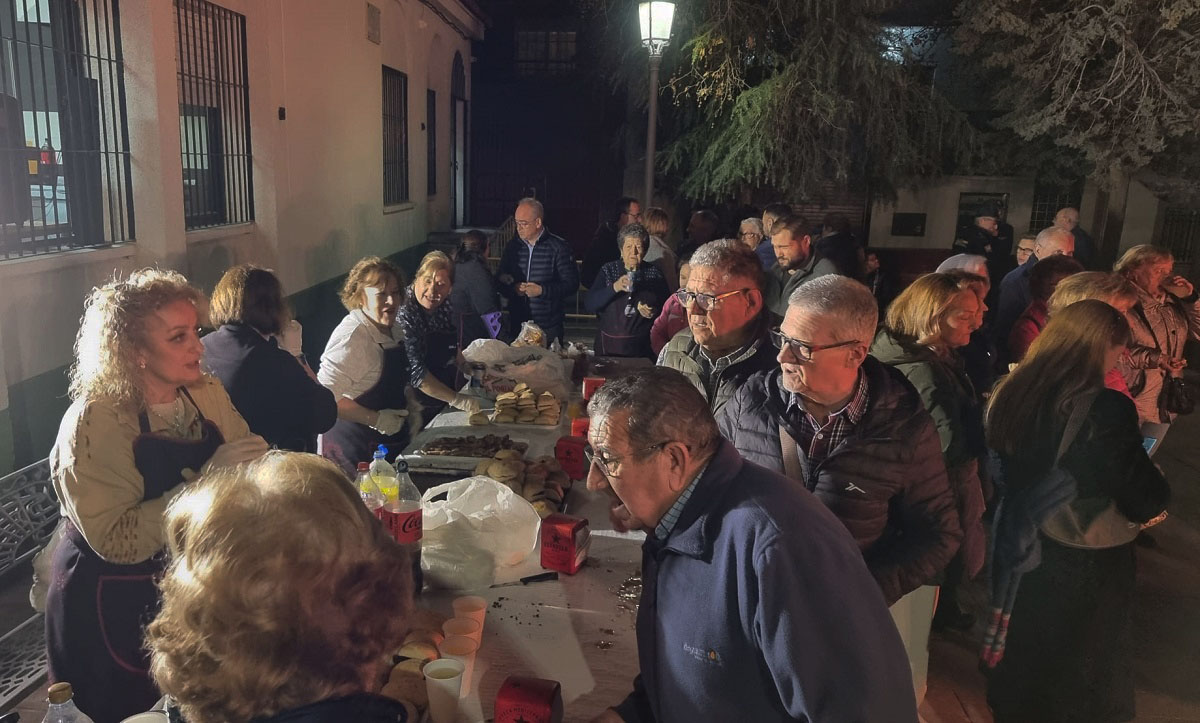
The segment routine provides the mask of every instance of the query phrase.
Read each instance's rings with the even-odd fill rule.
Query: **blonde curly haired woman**
[[[266,452],[266,442],[251,433],[219,381],[201,372],[202,347],[197,332],[201,295],[177,272],[146,269],[94,290],[87,300],[70,373],[71,404],[62,421],[50,458],[53,482],[65,520],[66,534],[52,555],[52,582],[47,597],[46,625],[50,680],[71,682],[77,705],[98,723],[114,722],[149,707],[159,696],[148,674],[148,661],[143,646],[142,628],[159,604],[153,578],[162,571],[163,513],[169,501],[181,492],[194,475],[205,470],[245,462]]]
[[[370,514],[334,463],[310,454],[271,452],[253,464],[210,474],[174,501],[165,514],[170,563],[162,582],[163,608],[147,629],[154,678],[189,723],[291,723],[308,722],[401,723],[410,719],[402,704],[375,694],[391,663],[384,657],[400,644],[411,621],[412,582],[408,555]],[[262,509],[273,512],[264,520]]]

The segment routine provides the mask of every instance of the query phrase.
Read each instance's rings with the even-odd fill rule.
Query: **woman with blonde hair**
[[[944,272],[921,276],[892,302],[870,351],[878,360],[899,369],[919,392],[926,408],[935,422],[964,537],[959,551],[947,567],[934,626],[965,630],[972,626],[974,618],[959,607],[956,591],[964,575],[972,578],[982,568],[987,544],[982,522],[985,503],[978,463],[986,453],[982,428],[982,413],[972,384],[956,351],[967,345],[982,319],[983,302],[968,280]]]
[[[1134,403],[1117,392],[1103,388],[1104,373],[1116,363],[1129,340],[1129,326],[1119,311],[1099,300],[1083,300],[1056,312],[1032,345],[1025,360],[996,387],[986,414],[988,444],[998,454],[1005,491],[993,526],[995,538],[992,568],[993,609],[983,661],[995,667],[988,681],[988,699],[998,723],[1078,722],[1101,723],[1131,720],[1134,716],[1131,612],[1134,583],[1134,538],[1138,525],[1162,518],[1170,493],[1166,481],[1144,450]],[[1102,548],[1047,534],[1046,523],[1069,500],[1087,501],[1089,509],[1114,508],[1128,523],[1117,527],[1123,536]],[[1048,474],[1056,468],[1068,473],[1069,479]]]
[[[456,392],[462,386],[458,372],[461,353],[453,307],[449,299],[454,281],[454,263],[441,251],[432,251],[423,257],[397,316],[397,324],[403,332],[409,363],[409,385],[420,392],[418,398],[422,405],[424,418],[431,418],[448,405],[471,414],[480,411],[479,397]]]
[[[1168,250],[1153,245],[1139,245],[1126,250],[1113,269],[1132,283],[1137,293],[1137,302],[1126,315],[1131,329],[1130,353],[1120,362],[1120,369],[1134,398],[1145,436],[1157,439],[1156,446],[1160,445],[1176,415],[1177,411],[1164,404],[1164,392],[1170,379],[1180,377],[1186,362],[1183,356],[1187,338],[1200,340],[1200,295],[1186,278],[1173,273],[1174,258]]]
[[[219,381],[201,371],[202,346],[198,334],[200,293],[176,272],[148,268],[94,290],[87,301],[76,343],[69,390],[72,402],[63,419],[50,458],[52,478],[65,520],[65,535],[53,553],[46,616],[49,679],[72,683],[76,705],[98,723],[113,723],[149,707],[159,696],[149,676],[141,626],[159,607],[154,578],[162,572],[163,514],[167,505],[198,473],[255,459],[268,449],[262,438],[252,434]]]
[[[650,207],[642,214],[642,222],[650,236],[649,243],[644,260],[657,266],[667,282],[669,290],[673,292],[681,286],[678,271],[678,257],[675,251],[665,242],[671,228],[670,217],[661,207]]]
[[[339,464],[348,476],[353,476],[358,462],[369,461],[377,446],[384,445],[388,451],[388,459],[394,459],[408,443],[409,435],[405,426],[420,427],[415,418],[411,420],[408,396],[409,364],[402,332],[397,322],[397,314],[402,298],[404,279],[400,269],[387,260],[374,256],[363,258],[351,269],[340,293],[341,301],[349,313],[334,330],[322,355],[318,380],[333,392],[338,408],[338,421],[319,438],[319,453]]]
[[[167,508],[165,527],[170,561],[161,584],[163,607],[146,630],[154,680],[188,723],[279,723],[319,722],[392,723],[410,720],[402,704],[376,694],[390,666],[390,652],[400,645],[412,617],[412,584],[408,554],[369,513],[335,464],[314,455],[272,452],[250,465],[208,474]]]
[[[1105,302],[1123,314],[1128,314],[1129,310],[1137,303],[1138,298],[1136,288],[1120,274],[1108,272],[1086,271],[1069,276],[1058,283],[1047,304],[1048,313],[1050,317],[1073,303],[1088,299],[1093,299]],[[1118,362],[1117,366],[1107,371],[1105,377],[1105,387],[1119,392],[1132,399],[1132,395],[1126,383]]]

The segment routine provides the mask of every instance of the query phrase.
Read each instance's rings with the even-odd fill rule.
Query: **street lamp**
[[[651,2],[640,2],[639,7],[639,17],[642,43],[646,46],[649,52],[649,69],[650,73],[649,88],[648,121],[645,163],[645,207],[653,206],[654,176],[654,160],[656,141],[658,79],[663,49],[668,46],[675,7],[675,3],[665,0],[655,0]]]

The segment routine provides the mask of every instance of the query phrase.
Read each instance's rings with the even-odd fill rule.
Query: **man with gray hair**
[[[867,354],[879,317],[874,295],[859,282],[832,274],[814,280],[793,291],[782,326],[772,331],[780,368],[753,376],[725,407],[718,419],[721,432],[747,460],[784,474],[815,494],[842,522],[857,542],[868,567],[882,591],[907,648],[918,702],[924,694],[935,590],[931,586],[956,552],[963,536],[935,425],[917,392],[900,372]]]
[[[769,237],[761,219],[757,217],[749,217],[741,221],[738,238],[759,256],[764,271],[774,265],[776,261],[775,253]]]
[[[738,388],[751,374],[774,367],[774,354],[770,346],[768,332],[771,323],[763,301],[763,273],[757,256],[740,241],[724,239],[702,245],[692,256],[687,285],[674,294],[686,311],[689,328],[679,332],[662,348],[657,364],[682,372],[707,399],[714,415]]]
[[[1064,207],[1057,212],[1054,221],[1054,226],[1058,227],[1071,233],[1074,239],[1074,257],[1087,269],[1091,269],[1096,250],[1094,241],[1088,233],[1079,225],[1080,215],[1078,209],[1071,207]]]
[[[999,369],[1006,374],[1008,360],[1006,356],[1007,342],[1013,326],[1022,313],[1028,308],[1033,299],[1029,276],[1037,261],[1056,255],[1073,256],[1075,245],[1073,234],[1058,226],[1050,226],[1040,232],[1035,239],[1033,252],[1025,263],[1006,274],[1001,282],[993,332],[995,344],[1000,353],[998,361]]]
[[[801,482],[832,510],[855,537],[889,604],[933,579],[951,559],[962,537],[934,423],[917,393],[901,373],[867,354],[879,319],[875,299],[864,285],[846,277],[831,275],[810,281],[793,292],[782,326],[771,331],[780,366],[750,378],[718,416],[721,432],[749,460]]]
[[[509,301],[510,324],[514,331],[519,330],[521,323],[531,319],[543,329],[547,341],[563,338],[565,317],[564,300],[575,293],[579,285],[579,272],[574,260],[572,249],[566,241],[544,229],[544,206],[535,198],[523,198],[518,203],[515,213],[516,234],[508,243],[502,255],[497,276],[503,293]]]
[[[705,401],[685,377],[669,369],[642,369],[606,382],[589,403],[588,487],[615,495],[617,520],[644,530],[641,599],[636,622],[640,671],[626,700],[595,718],[595,722],[790,721],[917,721],[915,703],[900,637],[851,537],[832,514],[808,493],[777,474],[747,463],[721,435]]]

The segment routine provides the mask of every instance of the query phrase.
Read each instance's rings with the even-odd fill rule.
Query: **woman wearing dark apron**
[[[377,445],[387,446],[389,460],[393,460],[409,442],[409,407],[407,395],[409,361],[403,343],[403,335],[396,322],[404,276],[395,265],[378,257],[366,257],[353,267],[341,292],[342,302],[350,312],[335,329],[322,355],[318,380],[332,391],[337,401],[338,419],[332,428],[319,437],[320,454],[340,465],[349,477],[354,477],[357,462],[370,461]]]
[[[599,323],[595,341],[595,353],[600,356],[635,357],[654,358],[651,342],[651,333],[653,322],[670,294],[666,280],[657,266],[643,261],[649,242],[649,234],[641,224],[629,224],[618,231],[617,241],[620,246],[621,259],[605,264],[590,287],[584,300],[586,308],[597,315]]]
[[[267,450],[266,442],[251,433],[218,381],[200,372],[202,348],[197,334],[199,294],[178,273],[147,270],[92,292],[77,341],[78,357],[71,373],[72,404],[64,417],[51,457],[54,484],[63,508],[65,535],[52,555],[52,582],[47,597],[46,627],[50,680],[72,683],[76,704],[98,723],[114,723],[150,707],[160,696],[148,673],[148,661],[143,646],[143,628],[159,608],[155,579],[162,571],[164,539],[162,517],[169,501],[197,474],[207,468],[251,460]]]
[[[479,412],[480,398],[456,392],[465,381],[458,372],[459,349],[458,332],[450,300],[455,266],[447,256],[439,251],[433,251],[423,258],[396,321],[403,331],[409,362],[409,384],[418,391],[424,417],[429,420],[448,405],[469,413]]]

